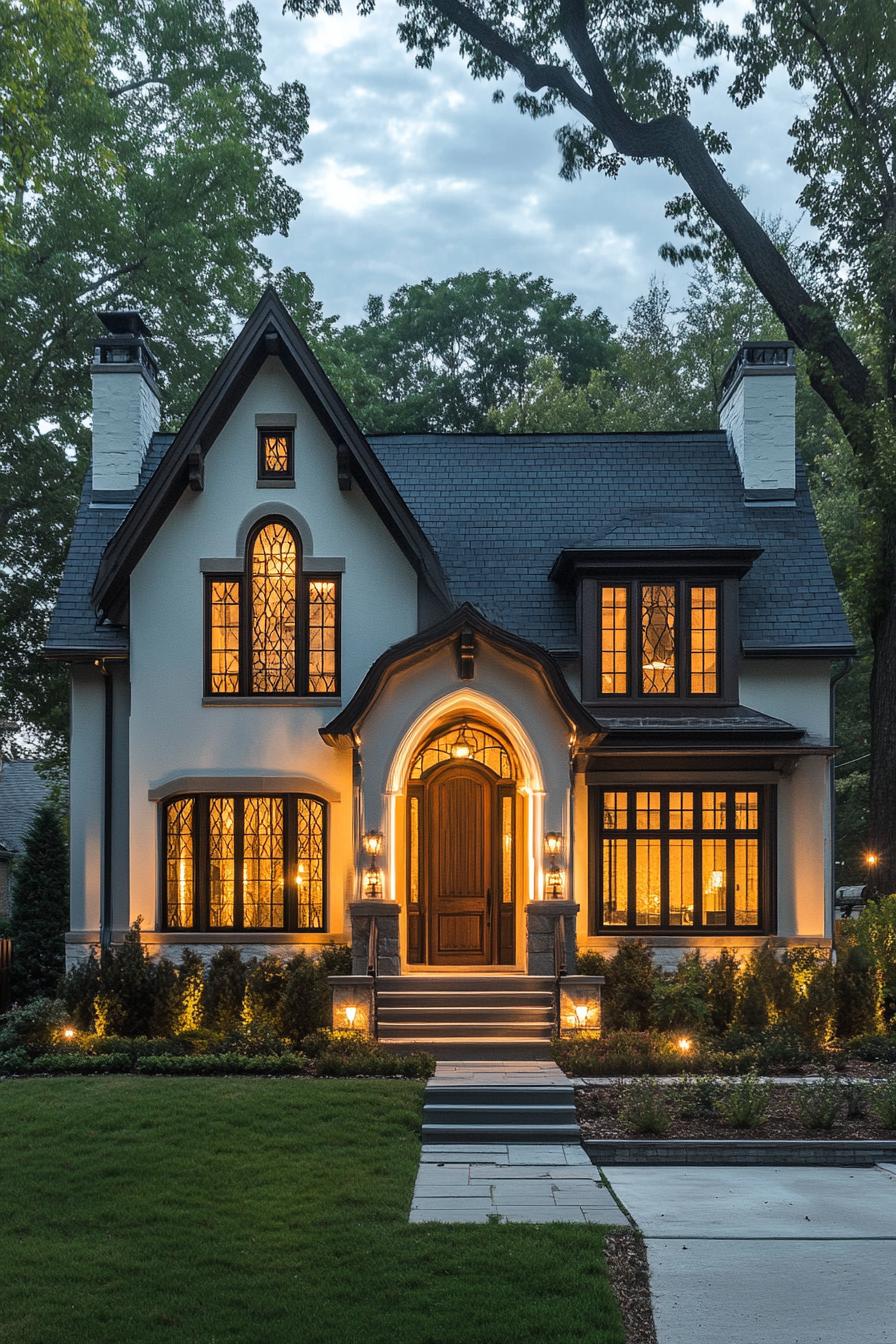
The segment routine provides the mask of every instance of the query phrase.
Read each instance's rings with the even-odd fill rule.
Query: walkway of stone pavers
[[[545,1144],[493,1143],[424,1144],[410,1214],[410,1222],[481,1223],[497,1218],[505,1222],[630,1224],[579,1143]],[[453,1084],[568,1086],[569,1081],[553,1063],[497,1063],[438,1063],[435,1077],[438,1084]]]

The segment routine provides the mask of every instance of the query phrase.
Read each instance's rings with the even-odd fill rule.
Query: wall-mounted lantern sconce
[[[383,839],[382,833],[378,831],[366,831],[362,837],[362,845],[365,852],[370,857],[370,864],[364,876],[363,891],[365,898],[372,899],[378,899],[382,893],[382,886],[381,875],[377,866],[377,858],[382,851]]]
[[[562,851],[563,838],[561,832],[551,832],[545,833],[544,842],[545,854],[549,861],[549,867],[546,875],[545,890],[548,899],[562,899],[563,893],[563,874],[559,861],[559,857]]]

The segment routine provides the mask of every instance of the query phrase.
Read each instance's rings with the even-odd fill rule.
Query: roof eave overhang
[[[198,447],[203,459],[265,359],[274,354],[279,357],[324,426],[336,448],[345,448],[351,475],[356,480],[437,602],[447,609],[452,601],[448,584],[432,546],[343,403],[273,288],[268,289],[193,407],[156,470],[104,551],[93,589],[94,602],[101,613],[113,618],[126,607],[129,576],[164,520],[189,485],[190,459]]]
[[[355,694],[337,716],[319,730],[324,741],[333,747],[343,741],[354,743],[359,726],[375,702],[388,679],[468,630],[538,672],[558,709],[564,716],[575,736],[575,751],[593,748],[604,738],[604,730],[577,698],[552,655],[543,648],[492,623],[470,603],[458,607],[442,620],[386,650],[372,665]]]
[[[567,587],[583,577],[606,576],[639,576],[649,574],[677,574],[710,575],[717,577],[743,577],[762,553],[762,547],[623,547],[568,548],[561,551],[551,569],[549,576],[552,581]]]
[[[129,649],[127,645],[114,646],[105,646],[100,648],[84,646],[65,646],[45,645],[42,650],[42,656],[49,661],[75,662],[114,661],[126,660],[129,655]]]
[[[834,643],[775,645],[765,645],[742,640],[741,648],[744,658],[812,658],[830,660],[853,658],[857,651],[853,643]]]

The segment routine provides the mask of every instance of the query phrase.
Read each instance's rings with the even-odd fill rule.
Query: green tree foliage
[[[896,233],[896,175],[893,170],[893,125],[896,114],[896,8],[876,0],[752,0],[732,23],[713,5],[686,3],[592,3],[570,0],[544,5],[525,0],[400,0],[399,39],[425,68],[456,42],[473,78],[501,83],[494,96],[502,101],[508,75],[520,78],[514,101],[521,113],[538,119],[560,113],[571,118],[557,134],[564,177],[595,170],[616,178],[633,162],[654,161],[679,178],[683,190],[666,208],[682,241],[663,250],[671,261],[703,261],[724,251],[738,258],[806,359],[807,377],[838,425],[856,465],[862,541],[870,580],[864,592],[865,616],[873,648],[870,690],[872,737],[869,825],[871,846],[880,853],[883,890],[896,886]],[[795,94],[789,163],[801,180],[797,201],[816,233],[794,263],[746,204],[746,195],[725,174],[724,159],[731,148],[727,134],[692,117],[693,98],[718,84],[731,71],[727,94],[739,109],[759,101],[772,81],[785,77]],[[339,10],[339,0],[286,0],[286,7],[301,16]],[[375,0],[361,0],[361,12],[371,11]]]
[[[13,941],[13,998],[21,1002],[42,995],[52,996],[64,971],[65,955],[64,935],[68,926],[68,846],[59,812],[54,804],[47,802],[37,811],[25,837],[23,851],[16,863],[13,886],[11,930]]]
[[[4,0],[0,35],[0,568],[5,574],[0,596],[0,720],[7,719],[57,751],[65,734],[64,678],[39,656],[49,608],[64,556],[88,450],[89,381],[86,367],[98,309],[137,306],[147,316],[168,382],[167,414],[175,422],[191,404],[232,335],[233,315],[249,311],[271,266],[255,239],[288,230],[300,200],[278,169],[297,161],[307,124],[307,96],[298,82],[272,88],[265,80],[256,12],[249,2],[226,6],[222,0],[154,0],[122,6],[114,0]]]
[[[585,314],[572,295],[558,293],[546,278],[482,270],[401,287],[387,299],[371,295],[360,324],[342,327],[335,341],[321,343],[321,355],[366,432],[477,431],[487,427],[489,411],[523,396],[533,359],[549,358],[564,388],[582,388],[594,371],[610,363],[612,327],[599,309]]]

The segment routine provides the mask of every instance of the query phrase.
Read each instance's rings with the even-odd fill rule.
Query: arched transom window
[[[336,695],[339,689],[339,576],[303,573],[300,539],[291,524],[278,517],[260,522],[248,537],[245,573],[209,576],[207,590],[207,649],[206,694],[214,696]]]
[[[418,780],[435,766],[451,760],[472,760],[484,765],[502,779],[511,779],[514,775],[514,766],[509,752],[501,740],[488,730],[465,721],[441,730],[423,746],[411,766],[410,780]]]

